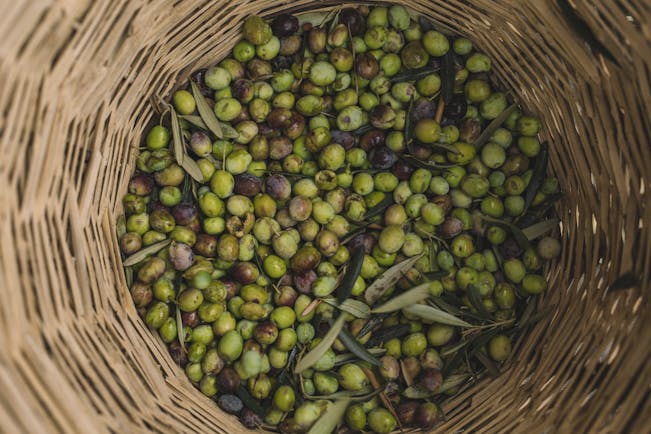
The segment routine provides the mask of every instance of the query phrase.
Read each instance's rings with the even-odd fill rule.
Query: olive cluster
[[[441,388],[448,376],[479,369],[454,356],[462,350],[463,328],[400,311],[372,316],[344,314],[332,300],[356,252],[363,252],[358,274],[352,277],[349,299],[368,303],[365,290],[388,269],[412,257],[415,261],[379,299],[384,302],[428,280],[429,300],[446,300],[452,314],[487,325],[514,324],[528,297],[544,292],[548,285],[541,273],[543,262],[560,254],[560,242],[546,235],[527,248],[517,242],[508,225],[543,218],[548,200],[559,192],[555,178],[541,178],[529,204],[525,198],[535,177],[534,162],[540,158],[539,119],[508,107],[507,95],[494,88],[489,79],[492,61],[465,38],[447,36],[410,17],[405,7],[345,8],[325,23],[300,23],[298,17],[284,13],[269,23],[254,15],[245,20],[242,40],[233,47],[232,56],[191,76],[199,92],[177,90],[170,108],[176,116],[181,135],[175,140],[162,114],[161,123],[150,129],[123,202],[127,222],[119,241],[125,257],[147,252],[132,268],[131,297],[150,328],[156,330],[190,380],[227,412],[238,414],[246,426],[279,426],[283,432],[306,433],[327,409],[334,393],[345,391],[351,397],[368,394],[366,401],[349,404],[343,418],[349,430],[389,433],[400,424],[429,428],[440,418],[439,397],[455,393],[458,387]],[[338,338],[318,362],[295,377],[291,371],[298,358],[316,346],[338,315],[347,315],[345,329],[362,346],[379,354],[377,366],[353,357],[345,359],[347,348]],[[483,343],[479,351],[499,364],[511,353],[511,334],[499,332]],[[199,168],[201,179],[193,179],[172,151],[178,139]],[[198,107],[205,100],[228,136],[216,137]],[[379,377],[385,401],[369,391]],[[405,395],[405,388],[416,385],[424,400]]]

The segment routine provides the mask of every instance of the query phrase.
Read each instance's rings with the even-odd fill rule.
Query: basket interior
[[[0,175],[2,182],[0,220],[1,341],[4,349],[0,356],[0,426],[8,432],[246,432],[242,426],[194,388],[137,315],[125,283],[114,229],[143,132],[154,117],[152,102],[158,94],[165,98],[193,71],[223,58],[236,40],[245,16],[324,7],[328,2],[255,0],[111,1],[70,0],[59,2],[5,2],[0,20]],[[563,254],[547,271],[551,290],[541,298],[541,306],[555,306],[552,314],[534,328],[515,348],[515,357],[500,377],[483,381],[450,400],[444,408],[448,419],[434,432],[645,432],[651,420],[649,349],[651,310],[648,305],[651,256],[649,191],[651,178],[649,61],[651,53],[650,9],[644,0],[591,2],[578,10],[609,51],[616,53],[619,66],[593,54],[568,25],[556,4],[502,0],[396,1],[466,36],[491,57],[504,88],[511,89],[516,100],[543,119],[545,139],[549,141],[551,169],[559,179],[566,196],[556,209],[562,222]],[[605,289],[618,275],[634,269],[642,278],[639,287],[610,293]]]

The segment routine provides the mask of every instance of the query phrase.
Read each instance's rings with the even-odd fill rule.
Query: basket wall
[[[125,284],[114,227],[142,135],[154,115],[150,100],[155,95],[167,96],[191,71],[224,57],[236,39],[242,19],[250,13],[272,14],[285,9],[323,7],[323,1],[163,0],[0,0],[0,329],[0,431],[11,433],[62,432],[245,432],[241,425],[193,388],[159,342],[138,317]],[[513,432],[584,433],[651,432],[651,397],[649,276],[651,265],[651,168],[650,123],[651,7],[646,0],[577,2],[581,15],[618,60],[621,67],[593,55],[564,21],[555,2],[508,0],[397,1],[468,36],[493,58],[500,78],[522,104],[542,117],[550,147],[552,167],[567,195],[557,209],[562,220],[564,252],[548,273],[552,285],[541,304],[558,306],[517,348],[509,369],[497,379],[482,382],[451,400],[445,407],[449,419],[434,432]],[[640,287],[607,294],[606,287],[616,276],[633,268],[643,277]]]

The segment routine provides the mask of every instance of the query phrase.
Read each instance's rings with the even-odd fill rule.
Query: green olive
[[[243,340],[241,336],[238,332],[234,330],[230,330],[223,335],[219,341],[217,349],[220,357],[227,362],[232,362],[239,358],[242,353],[243,345]]]
[[[488,353],[492,359],[498,362],[502,362],[507,359],[511,352],[511,343],[508,337],[504,335],[497,335],[490,340],[488,347]]]
[[[375,433],[380,434],[388,434],[393,431],[396,427],[397,423],[395,419],[389,411],[383,408],[375,408],[368,413],[368,425]]]

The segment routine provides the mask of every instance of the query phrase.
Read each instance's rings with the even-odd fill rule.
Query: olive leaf
[[[413,112],[415,101],[413,94],[410,98],[408,107],[406,113],[405,119],[404,134],[404,140],[409,155],[414,155],[413,142],[413,131],[414,125]]]
[[[119,239],[127,232],[126,227],[126,219],[124,215],[120,215],[117,219],[116,224],[116,231],[118,239]]]
[[[379,314],[372,317],[367,321],[359,332],[359,336],[363,336],[375,329],[377,326],[381,325],[386,318],[390,316],[390,314]]]
[[[373,128],[374,127],[370,124],[366,124],[361,127],[351,132],[355,136],[360,136],[372,130]]]
[[[133,271],[132,267],[125,267],[125,280],[127,287],[131,287],[131,286],[133,282]]]
[[[466,382],[471,376],[468,374],[457,374],[455,375],[451,375],[444,379],[441,385],[433,392],[427,390],[417,385],[413,385],[406,388],[402,393],[403,396],[410,399],[423,399],[431,397],[438,394],[441,394],[460,386]]]
[[[426,67],[404,71],[395,75],[389,79],[390,83],[394,84],[396,83],[410,81],[416,81],[421,79],[440,70],[439,68],[435,68],[428,66]]]
[[[403,309],[403,312],[413,315],[428,321],[455,326],[466,327],[473,327],[473,325],[463,320],[440,309],[427,305],[417,304],[415,305],[409,306]]]
[[[337,300],[340,304],[347,300],[350,296],[355,283],[360,274],[365,255],[365,251],[363,247],[359,246],[352,253],[351,258],[346,268],[346,271],[340,285],[337,289]]]
[[[642,283],[642,277],[637,273],[633,271],[629,271],[619,276],[608,286],[607,291],[608,292],[627,289],[638,286]]]
[[[571,3],[567,0],[556,0],[570,28],[581,38],[586,42],[593,52],[601,53],[605,57],[617,65],[621,66],[616,58],[599,40],[585,21],[577,12]]]
[[[258,416],[264,417],[265,413],[263,408],[255,398],[254,399],[242,384],[236,391],[236,394],[242,401],[246,407],[254,411]]]
[[[477,138],[472,145],[477,149],[478,149],[486,143],[490,139],[497,129],[499,129],[506,120],[517,108],[517,104],[512,104],[503,111],[496,118],[492,120]]]
[[[357,358],[357,355],[351,352],[352,353],[344,353],[336,355],[335,360],[335,366],[341,365]],[[366,350],[372,355],[375,356],[381,356],[386,353],[386,349],[380,348],[370,348]]]
[[[449,271],[446,271],[443,270],[439,271],[434,271],[422,273],[422,275],[430,281],[435,281],[445,277],[449,275]],[[435,259],[435,254],[434,256],[434,261]]]
[[[522,230],[515,225],[509,222],[502,220],[486,216],[487,215],[480,214],[479,217],[487,222],[507,228],[513,236],[516,242],[523,250],[527,250],[531,247],[529,241],[527,237],[522,231]]]
[[[128,267],[139,263],[145,259],[149,256],[155,254],[170,243],[172,239],[167,239],[154,244],[153,244],[142,249],[125,259],[122,266]]]
[[[531,206],[527,212],[518,219],[517,223],[520,228],[526,227],[536,222],[548,214],[551,209],[552,211],[554,204],[564,196],[561,192],[557,192],[548,196],[542,202],[535,206]]]
[[[198,182],[202,183],[204,182],[203,178],[203,174],[200,169],[196,162],[190,157],[186,154],[181,165],[184,170],[194,179]]]
[[[411,268],[418,260],[422,256],[418,255],[400,262],[387,270],[366,289],[365,294],[365,299],[368,304],[371,305],[381,298],[387,290],[397,283],[405,272]]]
[[[559,220],[554,218],[541,221],[526,228],[522,229],[522,232],[529,241],[533,240],[538,238],[544,235],[550,231],[558,227]]]
[[[537,193],[544,180],[548,162],[548,145],[545,141],[541,146],[540,152],[536,158],[532,172],[532,177],[525,191],[525,202],[523,215],[527,212]]]
[[[180,115],[179,117],[184,120],[185,120],[194,126],[200,129],[207,131],[209,130],[208,128],[200,116],[194,115]],[[227,123],[219,122],[220,127],[224,138],[238,138],[239,134],[236,129]]]
[[[184,352],[186,351],[185,344],[185,331],[183,325],[182,319],[181,312],[178,306],[175,309],[175,315],[177,330],[177,335],[181,350]]]
[[[486,369],[492,377],[497,377],[500,373],[499,369],[493,360],[488,357],[481,352],[476,352],[475,357]]]
[[[456,71],[454,60],[454,54],[453,50],[448,50],[442,58],[441,69],[441,97],[446,103],[451,101],[454,92]]]
[[[369,363],[376,366],[380,366],[381,364],[376,357],[371,354],[362,344],[345,329],[342,329],[339,335],[339,338],[346,348],[347,348],[361,360]]]
[[[210,131],[218,138],[223,138],[223,135],[220,123],[213,110],[209,105],[206,99],[195,82],[194,81],[190,81],[193,96],[196,102],[197,111],[198,111],[201,118]]]
[[[411,332],[411,326],[408,324],[402,324],[388,328],[382,329],[372,334],[371,338],[366,342],[366,347],[373,347],[381,344],[391,339],[398,338],[405,336]]]
[[[405,154],[399,156],[407,163],[420,168],[424,168],[430,170],[436,170],[454,167],[458,164],[448,163],[442,163],[430,161],[423,161],[409,155],[403,155]]]
[[[429,290],[430,282],[426,282],[411,289],[391,299],[380,306],[372,310],[372,313],[383,313],[394,312],[417,303],[429,297]]]
[[[441,149],[454,154],[460,154],[460,151],[452,145],[439,142],[437,142],[429,145],[435,149]]]
[[[393,195],[387,193],[384,198],[377,204],[365,212],[364,216],[364,220],[368,220],[384,212],[390,205],[394,203]]]
[[[334,403],[328,405],[326,410],[312,426],[306,434],[331,434],[342,420],[347,408],[350,403],[350,399],[344,398],[334,402]]]
[[[533,313],[533,312],[525,317],[524,313],[520,321],[516,325],[515,329],[518,330],[523,329],[532,325],[540,321],[556,310],[558,306],[556,304],[550,305],[537,312]]]
[[[169,105],[171,120],[172,133],[174,154],[176,160],[179,165],[182,165],[185,154],[184,147],[181,134],[181,130],[179,120],[176,111],[172,105]]]
[[[480,292],[479,287],[473,284],[469,284],[466,290],[467,295],[469,300],[471,304],[477,311],[480,316],[484,319],[490,319],[491,317],[490,313],[486,309],[484,305],[482,297]]]
[[[328,332],[318,344],[309,352],[298,361],[294,369],[294,374],[299,374],[312,366],[320,360],[326,352],[332,345],[345,325],[345,315],[341,313]]]
[[[380,392],[369,387],[365,387],[359,390],[342,390],[331,394],[323,395],[314,395],[304,394],[306,399],[315,400],[335,400],[343,398],[349,398],[356,401],[358,400],[363,401],[367,400],[371,398]]]
[[[328,304],[337,308],[342,311],[349,313],[355,317],[364,319],[369,317],[371,313],[371,309],[368,305],[361,301],[353,299],[348,299],[340,303],[336,299],[332,298],[323,298],[322,301]]]

